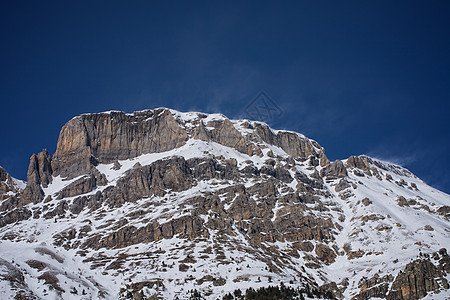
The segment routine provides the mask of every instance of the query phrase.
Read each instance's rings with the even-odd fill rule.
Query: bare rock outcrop
[[[206,124],[208,128],[215,128],[210,131],[206,133],[209,139],[225,146],[234,148],[239,151],[243,153],[247,153],[247,146],[245,141],[243,137],[240,132],[236,130],[230,120],[226,119],[222,120],[215,120],[211,121]]]
[[[362,278],[357,286],[360,288],[360,293],[351,299],[358,300],[365,300],[375,298],[385,298],[389,290],[389,286],[393,279],[393,275],[386,275],[381,278],[378,274],[374,274],[376,275],[369,279],[365,277]]]
[[[20,189],[14,181],[12,177],[1,167],[0,168],[0,200],[6,199],[6,198],[10,197],[8,193],[13,192],[11,193],[16,193],[20,192]]]
[[[44,194],[42,187],[47,187],[52,180],[52,175],[53,171],[51,165],[51,159],[48,151],[45,149],[37,155],[33,154],[30,159],[30,162],[27,174],[27,185],[22,194],[20,205],[25,205],[29,203],[37,203],[43,200]]]
[[[177,219],[172,219],[166,223],[160,224],[157,222],[153,222],[144,227],[138,228],[131,226],[125,226],[107,236],[106,238],[100,240],[96,237],[89,239],[85,244],[85,246],[97,249],[104,247],[109,248],[121,248],[130,245],[146,242],[157,241],[165,238],[167,239],[177,235],[182,238],[194,238],[206,234],[202,219],[198,217],[181,217]]]
[[[321,164],[325,165],[329,162],[325,155],[322,147],[316,142],[300,135],[294,132],[282,131],[276,133],[271,130],[266,124],[256,123],[255,126],[255,133],[265,142],[269,144],[274,145],[281,148],[289,155],[294,158],[306,159],[312,156],[316,157],[320,157]]]
[[[348,175],[347,170],[341,160],[337,160],[323,168],[320,172],[320,176],[322,177],[326,177],[328,179],[333,179],[342,178]]]
[[[336,257],[336,253],[332,249],[327,246],[323,244],[316,244],[315,248],[315,252],[317,256],[318,259],[322,261],[326,264],[330,264],[334,262]]]
[[[94,172],[79,179],[67,186],[62,189],[58,194],[58,199],[62,199],[66,197],[71,197],[81,195],[90,192],[97,186],[104,186],[107,182],[105,174],[101,174],[96,170],[94,168]]]
[[[406,265],[405,269],[398,274],[393,283],[390,291],[386,298],[389,300],[399,299],[412,300],[423,298],[430,292],[443,288],[448,289],[449,285],[445,277],[446,275],[443,265],[438,262],[438,266],[428,259],[418,259]],[[448,255],[445,249],[443,249],[434,255],[442,256],[441,261],[448,261]]]
[[[109,163],[117,160],[135,157],[141,154],[167,151],[182,146],[188,138],[187,133],[179,126],[169,109],[160,109],[158,110],[150,110],[128,114],[121,112],[115,112],[96,114],[88,114],[77,117],[65,124],[61,131],[57,145],[57,149],[53,157],[52,164],[55,175],[72,178],[89,172],[92,166],[99,162],[104,163]]]
[[[450,270],[450,258],[444,248],[430,255],[425,255],[407,264],[403,270],[399,272],[395,278],[391,275],[386,275],[382,277],[376,275],[369,279],[363,278],[359,284],[360,293],[352,299],[364,300],[375,297],[380,298],[385,298],[389,300],[415,300],[420,299],[426,296],[431,292],[449,288],[449,283],[445,277]]]
[[[346,164],[346,166],[352,168],[357,168],[364,171],[369,172],[370,172],[370,163],[367,157],[363,156],[351,156],[347,159]]]
[[[23,208],[16,208],[14,209],[6,212],[0,215],[0,227],[17,222],[23,220],[29,219],[32,215],[32,213],[29,209]]]
[[[39,177],[39,181],[42,186],[42,187],[46,188],[52,181],[52,175],[51,158],[47,150],[45,149],[37,155],[37,161],[38,169],[37,169]]]

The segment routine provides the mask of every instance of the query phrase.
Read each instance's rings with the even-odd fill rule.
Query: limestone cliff
[[[64,125],[60,133],[57,145],[57,149],[52,159],[51,166],[55,176],[61,175],[62,177],[73,178],[83,174],[89,173],[92,167],[99,163],[108,163],[118,160],[136,157],[142,154],[163,152],[182,146],[190,138],[196,138],[206,141],[213,141],[225,146],[232,147],[244,153],[254,154],[261,153],[259,147],[254,144],[264,142],[281,148],[294,158],[307,158],[312,155],[318,156],[322,163],[327,163],[327,159],[322,148],[315,142],[291,132],[281,132],[276,134],[265,124],[255,123],[254,128],[248,123],[253,133],[248,136],[243,136],[226,117],[212,120],[202,120],[201,115],[194,123],[194,127],[184,127],[184,120],[177,119],[169,109],[155,109],[128,114],[121,112],[113,112],[94,114],[87,114],[74,118]]]
[[[82,115],[71,120],[63,126],[57,144],[57,149],[52,160],[52,167],[56,176],[72,178],[89,172],[92,167],[99,163],[108,163],[120,159],[132,158],[144,153],[162,152],[176,148],[184,144],[188,138],[187,134],[178,124],[169,110],[163,109],[159,110],[150,110],[128,114],[121,112],[114,112]]]

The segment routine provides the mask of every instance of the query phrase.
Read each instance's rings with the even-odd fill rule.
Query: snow
[[[180,156],[187,160],[193,158],[204,158],[209,157],[213,154],[216,156],[222,156],[226,159],[236,159],[239,167],[245,167],[247,161],[251,161],[255,166],[259,168],[264,165],[265,160],[269,158],[266,154],[270,150],[280,156],[286,157],[288,156],[281,148],[270,145],[263,151],[265,155],[263,157],[251,156],[242,153],[233,148],[222,145],[214,142],[210,142],[194,139],[189,139],[185,145],[166,152],[144,154],[134,158],[118,161],[122,168],[115,170],[113,169],[114,163],[97,165],[97,168],[100,172],[106,175],[107,179],[110,184],[115,184],[117,180],[124,176],[128,170],[132,169],[138,162],[142,166],[149,165],[159,160],[167,159],[176,156]],[[54,188],[57,189],[61,188],[80,178],[78,177],[69,181],[64,181],[64,179],[58,178],[48,189],[44,190],[46,194],[54,192]]]
[[[13,178],[12,178],[14,183],[18,188],[22,190],[25,189],[26,186],[26,182],[19,179]]]
[[[86,175],[81,175],[72,179],[68,180],[66,178],[62,178],[59,174],[57,177],[53,177],[51,182],[47,187],[42,189],[44,190],[45,197],[50,195],[55,196],[56,193],[60,191],[65,187],[78,180],[84,177]]]

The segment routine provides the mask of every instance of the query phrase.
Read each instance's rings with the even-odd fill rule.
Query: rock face
[[[188,137],[184,130],[180,127],[169,110],[163,109],[161,110],[138,112],[131,115],[120,112],[114,112],[102,114],[96,114],[82,115],[71,120],[62,128],[57,145],[57,149],[53,157],[52,165],[55,175],[72,178],[88,172],[92,167],[99,163],[107,163],[122,159],[127,159],[145,153],[161,152],[173,149],[184,144]]]
[[[263,123],[244,120],[230,120],[219,114],[184,113],[162,108],[132,113],[114,112],[82,115],[71,120],[62,128],[53,159],[46,150],[30,157],[26,188],[0,168],[0,252],[29,277],[44,286],[48,297],[67,299],[71,297],[122,299],[133,297],[148,299],[186,299],[194,287],[209,299],[220,298],[224,292],[243,287],[261,287],[282,283],[310,291],[319,291],[341,299],[415,299],[448,291],[447,275],[450,270],[450,260],[445,249],[449,247],[448,225],[450,196],[433,190],[406,169],[365,156],[353,156],[347,159],[330,162],[320,144],[294,132],[273,130]],[[14,250],[29,247],[25,253],[38,253],[23,262],[13,262]],[[29,292],[44,296],[41,288]],[[98,282],[108,282],[107,289]]]
[[[330,264],[334,262],[336,257],[336,255],[334,251],[328,247],[322,244],[317,244],[315,250],[316,255],[317,253],[317,258],[322,261],[326,263],[326,264]]]
[[[75,181],[63,188],[58,192],[57,199],[62,199],[68,197],[72,197],[88,193],[98,186],[104,186],[107,182],[104,174],[97,172],[93,171],[89,176],[85,176]]]
[[[120,112],[82,115],[71,120],[62,128],[57,145],[57,149],[52,160],[52,168],[55,176],[71,178],[88,173],[92,167],[99,163],[108,163],[137,156],[148,153],[158,153],[174,149],[184,145],[190,136],[205,141],[213,141],[222,145],[234,148],[243,153],[247,153],[251,155],[259,150],[254,144],[248,141],[264,142],[281,148],[293,157],[306,159],[312,155],[319,157],[322,164],[326,164],[328,160],[319,144],[295,133],[283,132],[276,134],[265,124],[256,123],[254,130],[255,134],[251,135],[246,139],[234,126],[228,119],[199,120],[194,130],[183,127],[183,120],[176,119],[169,109],[158,109],[127,114]]]
[[[24,205],[30,203],[36,203],[41,201],[44,197],[44,193],[42,187],[47,187],[52,181],[52,174],[51,159],[48,151],[45,149],[37,155],[33,154],[30,159],[30,162],[27,174],[27,185],[22,195],[21,200],[21,204]]]
[[[0,200],[4,200],[4,199],[8,198],[10,193],[17,194],[20,190],[20,188],[10,175],[1,167],[0,168]]]
[[[426,296],[431,292],[437,291],[440,289],[448,289],[449,285],[446,276],[450,269],[449,266],[450,258],[447,253],[446,249],[441,249],[433,254],[424,256],[407,264],[405,268],[399,272],[395,278],[391,275],[387,275],[381,278],[377,275],[370,279],[363,279],[360,284],[361,292],[353,299],[370,299],[374,297],[383,298],[390,300],[402,299],[407,300],[413,300],[420,299]]]
[[[346,164],[347,166],[351,168],[357,168],[364,171],[370,171],[370,164],[368,158],[366,157],[351,156],[347,159]]]
[[[347,176],[347,170],[341,160],[336,160],[336,161],[328,165],[324,168],[321,171],[321,176],[326,178],[329,179],[333,179],[342,178],[346,176]]]
[[[400,299],[411,300],[423,298],[430,292],[438,290],[441,288],[449,289],[449,285],[447,279],[445,278],[449,269],[449,257],[445,248],[431,255],[437,262],[437,267],[430,259],[430,257],[416,260],[408,264],[402,272],[398,274],[393,283],[387,299]]]

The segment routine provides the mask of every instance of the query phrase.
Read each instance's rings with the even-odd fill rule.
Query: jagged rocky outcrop
[[[352,299],[364,300],[375,297],[380,298],[385,298],[389,300],[415,300],[420,299],[426,296],[431,292],[439,291],[441,289],[449,289],[449,284],[446,277],[450,270],[450,259],[446,249],[443,248],[434,253],[425,255],[420,254],[421,257],[407,264],[396,276],[388,275],[381,277],[377,275],[369,279],[363,278],[360,283],[360,293]]]
[[[109,163],[118,160],[131,158],[147,153],[157,153],[167,151],[182,146],[190,137],[206,141],[213,141],[225,146],[232,147],[243,153],[251,155],[262,155],[261,149],[254,143],[264,142],[281,148],[294,158],[306,159],[312,155],[317,156],[323,166],[328,162],[323,150],[318,143],[291,132],[284,132],[274,133],[267,125],[259,123],[247,124],[254,132],[247,137],[243,136],[228,119],[198,120],[195,128],[183,128],[183,120],[179,120],[167,109],[156,109],[128,114],[121,112],[112,112],[100,114],[87,114],[71,119],[61,130],[57,145],[57,149],[52,159],[52,168],[55,176],[71,178],[88,173],[92,167],[99,163]]]
[[[48,184],[52,182],[52,174],[51,159],[48,151],[45,149],[37,155],[33,154],[31,157],[27,174],[27,185],[25,189],[22,194],[20,204],[23,205],[30,203],[36,203],[42,201],[44,197],[44,193],[42,188],[46,188]]]
[[[80,195],[85,194],[92,191],[99,186],[103,186],[107,184],[106,175],[102,174],[95,169],[94,168],[90,175],[86,175],[61,189],[57,194],[57,199],[62,199],[68,197],[72,197]]]
[[[1,167],[0,168],[0,200],[3,200],[9,198],[12,194],[16,194],[20,192],[20,188],[18,185],[10,175]]]
[[[144,153],[162,152],[176,148],[184,144],[188,138],[187,134],[178,124],[169,110],[163,109],[154,111],[150,110],[135,113],[131,115],[120,112],[113,112],[102,114],[92,114],[82,115],[69,121],[61,130],[57,145],[57,149],[53,157],[52,165],[55,175],[72,178],[90,171],[91,167],[99,163],[108,163],[118,159],[128,159]]]
[[[347,176],[347,170],[341,160],[337,160],[325,166],[321,171],[320,175],[325,178],[330,180],[340,178]]]

